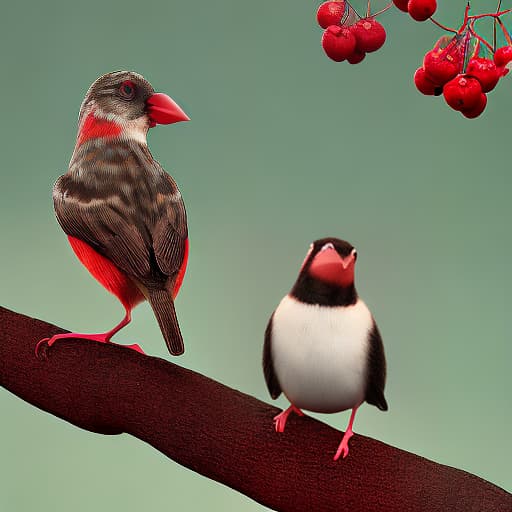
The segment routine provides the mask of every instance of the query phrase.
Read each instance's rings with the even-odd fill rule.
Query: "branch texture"
[[[436,463],[356,433],[351,442],[351,452],[347,459],[333,462],[328,455],[328,447],[336,447],[341,437],[338,431],[312,418],[291,416],[285,434],[274,433],[271,418],[278,412],[276,408],[194,372],[158,358],[142,355],[126,348],[83,340],[56,343],[49,353],[47,361],[39,361],[34,354],[35,343],[41,338],[65,331],[47,323],[0,308],[0,384],[22,399],[81,428],[103,434],[128,433],[148,443],[178,463],[232,488],[273,509],[281,511],[420,512],[489,512],[512,510],[512,495],[492,484],[466,472]]]

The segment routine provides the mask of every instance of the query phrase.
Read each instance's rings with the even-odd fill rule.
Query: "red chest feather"
[[[177,276],[173,291],[173,299],[176,298],[182,284],[185,274],[188,260],[189,250],[189,241],[188,238],[185,242],[185,248],[183,261]]]
[[[78,258],[89,271],[93,277],[109,291],[116,296],[125,307],[130,310],[145,299],[144,295],[130,279],[109,260],[95,251],[86,243],[74,237],[68,236],[68,239],[73,250]]]

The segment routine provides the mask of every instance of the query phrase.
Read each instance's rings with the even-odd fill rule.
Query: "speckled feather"
[[[57,218],[65,233],[86,242],[130,276],[135,278],[147,287],[165,288],[176,276],[184,257],[184,244],[187,237],[186,213],[181,195],[175,182],[152,157],[147,147],[136,142],[127,140],[107,143],[101,139],[94,140],[77,148],[67,173],[58,179],[53,190],[54,205]]]

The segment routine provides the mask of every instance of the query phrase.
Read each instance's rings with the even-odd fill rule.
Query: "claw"
[[[67,339],[71,338],[86,339],[92,340],[103,343],[110,343],[111,338],[131,321],[131,309],[126,309],[125,317],[114,328],[107,332],[94,334],[72,333],[57,334],[49,338],[45,338],[41,340],[36,344],[35,351],[36,357],[43,360],[47,358],[47,354],[48,348],[52,346],[58,339]],[[139,345],[135,344],[133,345],[127,346],[140,353],[144,353]],[[46,347],[43,354],[39,352],[46,343]]]
[[[102,343],[111,343],[109,333],[92,334],[70,333],[66,333],[64,334],[59,334],[55,335],[50,338],[43,338],[36,344],[35,351],[36,357],[41,360],[48,360],[48,350],[58,339],[87,339],[96,341]],[[134,350],[144,355],[144,352],[138,344],[133,344],[131,345],[120,345]]]
[[[133,344],[131,345],[123,345],[127,348],[129,348],[137,352],[145,355],[145,353],[142,349],[138,344]]]
[[[287,415],[285,415],[286,410],[284,411],[279,414],[273,418],[274,424],[274,425],[276,432],[280,433],[284,432],[285,427],[287,419]]]
[[[335,461],[339,459],[341,455],[343,459],[347,457],[349,450],[348,444],[350,439],[353,435],[353,431],[352,428],[355,417],[356,412],[359,406],[353,408],[347,428],[341,442],[333,459]]]
[[[285,410],[284,410],[273,418],[275,430],[280,433],[284,432],[287,420],[292,411],[300,416],[304,416],[304,413],[300,409],[293,405],[291,405]]]
[[[35,354],[38,359],[42,361],[47,359],[47,351],[49,347],[49,342],[52,338],[42,338],[36,345],[35,350]]]
[[[348,443],[353,434],[351,431],[347,431],[344,436],[333,459],[334,461],[338,460],[341,455],[343,459],[346,458],[349,452],[349,448]]]

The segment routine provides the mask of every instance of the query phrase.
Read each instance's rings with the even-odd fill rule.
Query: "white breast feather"
[[[274,313],[271,345],[274,370],[283,391],[292,404],[300,408],[325,413],[342,411],[358,405],[364,401],[366,382],[367,360],[369,344],[369,333],[373,326],[373,318],[365,303],[360,299],[353,306],[343,307],[328,307],[303,303],[289,296],[285,296]]]

